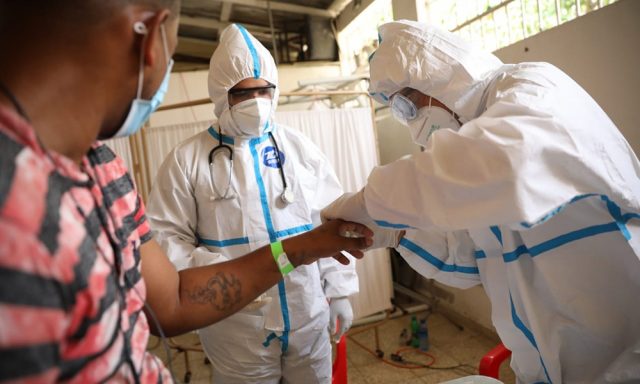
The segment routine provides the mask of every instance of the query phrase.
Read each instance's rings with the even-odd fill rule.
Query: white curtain
[[[346,192],[355,192],[363,187],[371,170],[378,164],[377,147],[370,108],[352,108],[350,109],[329,109],[325,110],[277,112],[275,121],[300,131],[310,138],[327,156]],[[391,308],[392,282],[389,254],[388,250],[376,250],[367,252],[364,258],[357,262],[357,270],[360,282],[360,293],[351,298],[355,319],[363,317]]]
[[[133,168],[133,163],[129,139],[128,137],[118,138],[104,141],[119,157],[123,159],[129,171],[132,172]]]
[[[156,178],[157,172],[165,158],[173,148],[183,141],[205,130],[211,125],[212,121],[202,121],[200,122],[188,123],[184,124],[146,128],[145,133],[146,148],[149,164],[149,173],[152,185]]]

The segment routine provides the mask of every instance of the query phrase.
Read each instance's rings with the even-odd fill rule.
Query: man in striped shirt
[[[143,204],[121,160],[95,138],[110,138],[123,127],[134,127],[147,118],[133,118],[146,109],[145,102],[131,103],[134,97],[142,101],[159,100],[154,94],[171,64],[167,58],[176,48],[179,0],[95,0],[4,2],[0,3],[0,52],[11,54],[11,60],[0,59],[0,382],[171,382],[171,378],[160,361],[145,351],[149,331],[174,335],[211,324],[239,310],[281,279],[285,272],[272,259],[278,255],[267,246],[231,262],[177,272],[151,235]],[[330,222],[314,230],[279,243],[294,268],[345,249],[359,257],[359,250],[371,244],[371,232],[358,224]],[[358,231],[366,237],[354,240],[339,235],[345,231]]]

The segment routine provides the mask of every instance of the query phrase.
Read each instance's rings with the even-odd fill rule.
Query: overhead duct
[[[334,61],[338,60],[337,49],[337,44],[333,33],[330,19],[316,16],[307,16],[307,33],[309,46],[308,48],[310,52],[306,55],[308,60],[315,60]]]

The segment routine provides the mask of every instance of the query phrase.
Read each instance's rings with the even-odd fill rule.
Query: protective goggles
[[[390,100],[390,107],[393,117],[406,126],[410,120],[411,121],[417,117],[418,111],[416,105],[407,97],[403,95],[398,93],[393,95]]]
[[[392,114],[398,121],[407,126],[409,122],[417,118],[419,109],[424,106],[424,96],[417,90],[410,88],[404,88],[391,96],[390,101],[390,106]],[[429,98],[429,107],[431,104],[431,98]]]
[[[246,88],[230,89],[228,92],[229,96],[235,100],[242,101],[247,100],[253,98],[260,97],[272,99],[274,95],[276,86],[271,84],[270,85],[259,87]]]

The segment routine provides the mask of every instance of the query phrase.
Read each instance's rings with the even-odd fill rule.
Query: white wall
[[[386,108],[376,113],[376,129],[379,146],[380,162],[381,165],[387,164],[396,160],[406,155],[420,152],[420,147],[413,143],[408,129],[392,117],[388,108]]]
[[[567,73],[592,95],[617,125],[636,152],[640,154],[640,109],[639,105],[640,77],[640,0],[621,0],[616,3],[502,49],[494,53],[504,61],[510,63],[529,61],[547,61],[557,66]],[[489,300],[481,287],[476,287],[466,290],[450,288],[437,284],[441,288],[453,295],[453,302],[442,301],[440,305],[450,309],[487,328],[492,329]],[[386,163],[405,154],[416,152],[416,147],[393,125],[389,131],[379,121],[378,126],[381,159]]]
[[[505,62],[513,63],[525,61],[545,61],[554,64],[571,76],[596,100],[618,127],[630,143],[636,153],[640,153],[640,113],[638,93],[640,89],[640,0],[622,0],[604,8],[495,52]]]

